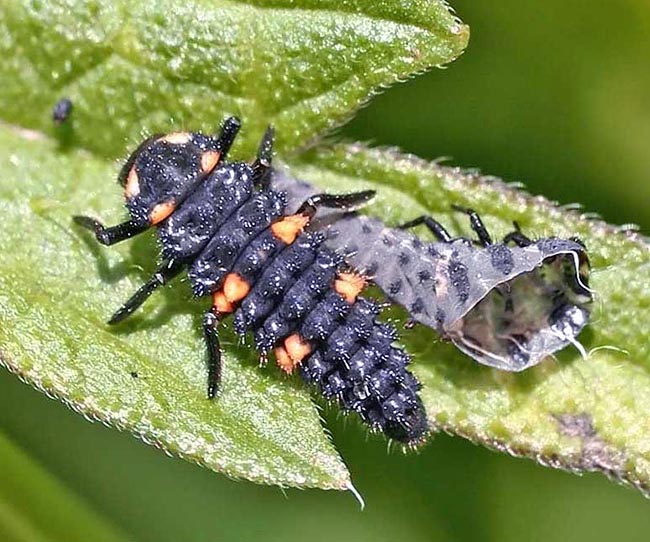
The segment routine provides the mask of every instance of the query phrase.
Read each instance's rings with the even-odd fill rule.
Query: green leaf
[[[23,542],[65,540],[69,542],[95,540],[106,542],[128,540],[126,536],[92,510],[46,471],[27,454],[0,432],[0,461],[3,477],[0,487],[0,539],[17,542]]]
[[[266,483],[343,489],[349,484],[348,472],[320,427],[319,416],[304,387],[294,380],[285,383],[276,370],[259,371],[253,352],[225,332],[226,372],[222,398],[212,403],[204,399],[205,371],[199,334],[201,307],[189,302],[190,290],[185,284],[164,292],[120,332],[109,331],[102,321],[152,272],[156,257],[152,238],[137,239],[123,247],[104,251],[71,226],[70,215],[89,211],[115,222],[121,218],[114,168],[106,159],[123,155],[146,134],[190,128],[214,131],[226,114],[240,115],[245,125],[234,154],[250,153],[268,122],[276,125],[278,150],[293,151],[344,121],[379,88],[432,66],[452,61],[467,44],[468,32],[441,1],[418,0],[362,1],[210,1],[204,0],[147,2],[10,0],[0,5],[0,119],[21,128],[0,127],[0,203],[4,217],[0,242],[0,358],[12,371],[85,415],[131,431],[155,445],[229,475]],[[73,116],[63,126],[54,127],[50,117],[53,104],[63,96],[73,99]],[[60,145],[40,137],[41,132],[55,136]],[[72,150],[82,146],[93,155]]]
[[[497,237],[512,229],[512,220],[517,220],[528,235],[579,236],[587,245],[592,265],[591,287],[597,292],[590,324],[579,338],[589,355],[584,360],[575,349],[570,348],[524,373],[507,373],[478,365],[449,344],[442,343],[433,331],[421,326],[403,333],[403,342],[414,357],[414,370],[424,384],[421,394],[434,427],[511,454],[530,457],[542,464],[574,471],[600,471],[617,480],[629,483],[647,493],[650,483],[650,380],[650,343],[646,334],[650,317],[650,244],[638,234],[581,216],[578,211],[562,208],[540,197],[532,197],[493,178],[433,164],[391,150],[369,149],[361,145],[339,145],[313,151],[300,157],[292,166],[293,174],[333,191],[375,188],[380,196],[367,212],[395,224],[422,214],[433,214],[459,234],[469,235],[466,218],[449,212],[452,202],[478,210],[489,228]]]
[[[453,60],[466,47],[468,31],[439,0],[340,1],[292,0],[252,1],[162,0],[155,3],[105,0],[86,1],[8,0],[0,8],[0,80],[0,116],[8,122],[53,134],[50,112],[57,99],[66,95],[74,101],[73,123],[66,133],[68,144],[81,146],[105,157],[121,156],[146,134],[190,128],[213,131],[226,113],[242,117],[245,128],[238,143],[240,151],[251,152],[267,123],[274,123],[278,133],[277,150],[286,151],[301,147],[345,120],[381,86],[388,85],[418,71]]]
[[[200,332],[205,303],[193,302],[189,285],[177,282],[152,299],[132,321],[116,333],[103,322],[154,270],[157,256],[155,244],[149,235],[107,250],[72,225],[71,216],[81,211],[100,213],[110,221],[117,221],[122,213],[117,203],[119,188],[113,181],[114,167],[83,152],[61,154],[52,141],[43,140],[32,132],[17,133],[0,124],[0,211],[3,219],[0,246],[0,362],[28,382],[63,401],[86,416],[135,433],[149,443],[233,477],[241,477],[258,482],[291,486],[344,489],[349,482],[348,472],[320,425],[319,415],[306,390],[296,379],[286,381],[275,368],[260,370],[253,349],[240,346],[227,325],[221,337],[225,348],[225,370],[222,395],[215,401],[207,401],[203,342]]]

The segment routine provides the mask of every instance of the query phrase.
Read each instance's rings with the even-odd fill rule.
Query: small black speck
[[[379,265],[377,261],[373,261],[368,265],[366,269],[366,273],[370,276],[374,276],[377,272],[379,268]]]
[[[139,374],[135,371],[131,371],[130,374],[131,377],[135,379],[139,378]]]
[[[387,246],[391,246],[393,245],[393,241],[386,236],[383,236],[382,239],[383,244]]]
[[[397,280],[389,285],[388,290],[390,295],[395,295],[399,293],[402,287],[402,280]]]
[[[72,101],[68,98],[64,97],[57,102],[53,108],[52,113],[52,117],[53,121],[57,124],[61,124],[66,121],[69,117],[73,109],[73,105]]]
[[[422,312],[424,308],[424,303],[422,299],[418,298],[412,303],[410,311],[413,314],[418,314]]]
[[[362,226],[362,231],[364,234],[368,234],[372,233],[372,229],[371,226],[365,223]]]
[[[439,255],[438,251],[435,248],[433,244],[428,244],[426,250],[427,254],[432,257],[438,257]]]
[[[407,266],[410,261],[410,256],[404,252],[401,252],[398,257],[398,261],[401,266]]]
[[[422,270],[417,271],[417,276],[420,284],[431,279],[431,274],[428,270],[424,269]]]

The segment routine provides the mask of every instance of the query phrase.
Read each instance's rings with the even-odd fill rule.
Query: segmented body
[[[408,369],[409,356],[393,342],[398,338],[393,326],[378,320],[379,305],[359,295],[367,281],[349,268],[343,256],[324,245],[325,234],[305,231],[316,209],[308,206],[304,212],[287,214],[287,195],[260,181],[259,164],[224,163],[219,140],[196,134],[177,134],[147,140],[126,164],[121,175],[131,220],[120,240],[155,224],[166,267],[161,271],[186,269],[195,295],[212,297],[213,305],[204,322],[209,355],[219,359],[216,323],[231,315],[237,334],[251,333],[263,359],[271,353],[282,370],[289,373],[297,369],[305,381],[316,386],[326,398],[335,400],[346,410],[356,412],[367,425],[401,442],[415,444],[424,438],[429,425],[418,393],[420,385]],[[112,319],[113,324],[128,315],[153,291],[145,285]],[[94,228],[99,240],[110,245],[108,230],[95,221],[80,216],[78,223]]]
[[[264,355],[272,350],[279,366],[289,374],[299,365],[302,377],[319,388],[327,399],[336,399],[346,409],[357,412],[364,421],[395,439],[408,442],[420,439],[426,430],[427,424],[422,405],[417,395],[418,383],[407,369],[408,356],[392,343],[398,338],[392,326],[375,320],[379,310],[376,304],[357,295],[364,283],[346,271],[344,258],[323,245],[324,234],[300,232],[308,222],[307,217],[285,215],[286,195],[269,189],[255,191],[251,180],[253,175],[248,164],[228,164],[218,168],[201,185],[160,228],[159,233],[164,255],[188,259],[188,275],[196,295],[212,295],[215,307],[221,315],[233,313],[234,329],[242,335],[252,332],[257,349]],[[195,209],[204,201],[206,192],[211,194],[211,202],[225,202],[218,218],[194,221],[183,209]]]

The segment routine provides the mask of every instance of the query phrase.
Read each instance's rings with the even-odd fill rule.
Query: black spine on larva
[[[242,334],[260,323],[275,307],[278,301],[290,287],[299,274],[310,266],[314,259],[318,248],[324,240],[324,236],[319,233],[302,235],[292,244],[284,250],[271,262],[267,265],[249,293],[235,312],[233,318],[235,332]]]
[[[163,259],[188,259],[197,255],[220,228],[243,203],[249,199],[253,191],[252,173],[247,165],[235,163],[217,168],[188,196],[184,202],[170,217],[160,224],[157,233],[162,246]]]
[[[264,231],[272,221],[282,215],[286,203],[286,199],[283,193],[270,191],[257,192],[237,210],[233,217],[225,223],[189,267],[189,276],[195,295],[200,296],[212,293],[224,277],[234,266],[238,257],[257,235]]]
[[[396,334],[391,325],[377,322],[378,306],[360,297],[351,308],[347,316],[339,319],[336,327],[325,341],[318,341],[315,350],[301,365],[300,372],[304,380],[317,386],[326,398],[337,400],[344,409],[356,412],[364,422],[398,441],[413,444],[422,440],[428,431],[428,424],[424,408],[417,394],[420,386],[417,380],[408,370],[409,357],[405,352],[392,344]],[[323,311],[331,315],[337,311]]]
[[[261,326],[254,331],[257,348],[263,352],[270,350],[280,339],[289,335],[297,329],[303,319],[313,308],[333,283],[337,271],[343,262],[343,258],[329,250],[320,249],[314,261],[309,268],[304,271],[286,293],[274,311],[269,315]]]
[[[372,427],[399,441],[411,444],[421,441],[427,431],[426,415],[417,394],[420,385],[407,368],[410,358],[393,344],[398,336],[393,326],[376,320],[380,308],[374,302],[360,298],[351,304],[334,290],[336,275],[343,270],[344,260],[341,255],[322,245],[322,234],[300,234],[294,243],[266,262],[262,274],[256,272],[246,277],[253,287],[234,314],[234,328],[240,335],[252,330],[258,350],[266,352],[294,333],[310,343],[312,352],[301,364],[300,373],[306,381],[317,386],[326,398],[336,400],[344,409],[355,412]],[[244,251],[239,262],[248,258]],[[262,233],[257,239],[265,239]]]

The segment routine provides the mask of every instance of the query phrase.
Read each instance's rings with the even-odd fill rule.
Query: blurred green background
[[[635,491],[617,486],[595,473],[581,478],[490,452],[456,438],[439,436],[416,456],[387,451],[383,439],[369,439],[359,426],[327,412],[327,425],[368,505],[362,513],[351,494],[280,489],[235,482],[147,447],[130,436],[88,422],[1,371],[0,376],[0,540],[76,540],[209,541],[247,540],[464,541],[647,540],[650,527],[650,503]],[[469,50],[445,71],[436,70],[381,94],[339,133],[343,137],[399,146],[424,158],[454,157],[450,162],[525,183],[530,191],[567,203],[577,201],[615,223],[633,222],[650,232],[650,152],[650,4],[638,0],[518,2],[514,0],[472,1],[454,0],[454,8],[473,30]]]

